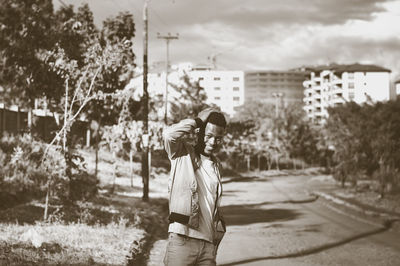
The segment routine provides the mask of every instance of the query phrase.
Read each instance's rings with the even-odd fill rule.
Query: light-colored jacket
[[[172,222],[178,222],[187,225],[192,228],[197,229],[199,226],[199,214],[200,210],[195,172],[200,166],[200,157],[195,151],[193,146],[189,144],[185,141],[185,136],[193,132],[196,127],[196,121],[192,119],[185,119],[180,122],[169,127],[164,132],[164,146],[169,158],[171,162],[171,169],[168,187],[169,197],[169,210],[170,214],[169,219]],[[214,213],[214,244],[218,245],[222,238],[225,232],[225,225],[218,207],[222,192],[222,186],[219,171],[221,163],[213,156],[211,158],[216,165],[216,171],[219,178],[218,185],[216,207]]]

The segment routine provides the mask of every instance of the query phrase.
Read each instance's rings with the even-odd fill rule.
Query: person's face
[[[224,127],[219,126],[209,123],[207,123],[205,128],[204,141],[205,146],[204,147],[204,154],[206,155],[210,155],[215,153],[219,151],[219,150],[222,146],[223,140],[224,134],[225,136],[225,131]]]

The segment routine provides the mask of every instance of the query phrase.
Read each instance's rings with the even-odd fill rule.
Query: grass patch
[[[80,202],[74,205],[59,207],[53,206],[50,210],[50,223],[36,222],[42,218],[43,208],[39,202],[18,206],[17,211],[13,208],[0,212],[0,265],[125,265],[132,261],[145,261],[144,253],[148,247],[145,243],[150,237],[156,237],[166,231],[168,206],[167,200],[163,198],[157,199],[152,199],[148,202],[144,202],[139,198],[114,195],[109,197],[100,196],[90,202]],[[36,247],[32,244],[38,237],[42,243],[40,247]],[[25,236],[34,230],[36,236],[26,238]]]
[[[52,265],[56,264],[63,265],[122,265],[126,264],[128,254],[130,254],[131,244],[143,238],[145,234],[144,230],[126,225],[125,221],[121,220],[123,222],[117,223],[111,223],[107,225],[99,225],[91,226],[84,224],[70,224],[66,225],[58,224],[43,224],[27,225],[5,224],[0,225],[0,259],[1,265]],[[22,241],[22,236],[32,228],[46,241],[38,248],[28,241]]]
[[[151,171],[150,188],[150,199],[147,203],[142,201],[142,181],[140,175],[140,164],[135,161],[133,175],[133,188],[131,184],[129,162],[117,157],[117,177],[114,183],[112,172],[113,162],[111,154],[101,149],[98,177],[100,189],[104,191],[88,201],[81,201],[64,205],[56,198],[52,198],[49,210],[49,221],[43,223],[44,199],[36,200],[6,209],[0,209],[0,265],[130,265],[145,265],[146,255],[154,239],[166,237],[168,211],[167,190],[168,174],[166,170],[162,168],[153,167]],[[82,150],[89,173],[94,173],[94,150]],[[41,240],[41,245],[34,245],[35,236]],[[36,232],[29,238],[24,237],[29,232]],[[112,185],[114,193],[110,193]]]

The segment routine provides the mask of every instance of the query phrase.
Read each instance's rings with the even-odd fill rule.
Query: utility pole
[[[147,201],[149,197],[149,167],[148,163],[149,147],[148,121],[148,90],[147,92],[148,82],[147,78],[148,70],[148,4],[149,0],[145,0],[143,10],[143,26],[144,24],[143,33],[143,100],[144,108],[143,127],[144,125],[143,131],[142,142],[143,146],[142,163],[142,175],[143,189],[143,193],[142,200]]]
[[[170,34],[172,33],[168,33],[168,35],[161,36],[160,33],[157,33],[157,38],[160,39],[165,39],[166,43],[166,76],[165,81],[166,85],[165,90],[165,95],[164,99],[165,103],[165,113],[164,120],[166,126],[168,123],[168,84],[169,64],[169,42],[174,39],[178,39],[179,38],[179,34],[173,35]]]

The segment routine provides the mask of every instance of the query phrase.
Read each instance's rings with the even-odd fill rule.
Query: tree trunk
[[[28,124],[28,131],[31,132],[32,130],[32,115],[33,117],[32,109],[33,108],[29,107],[28,112],[28,118],[27,116]]]
[[[147,177],[148,177],[148,170],[149,170],[147,166],[148,166],[148,158],[147,154],[144,149],[142,153],[142,173],[143,191],[143,195],[142,197],[143,201],[148,201],[149,197],[149,181]],[[146,149],[148,148],[143,148]]]
[[[5,136],[3,135],[7,132],[6,123],[6,106],[4,102],[3,106],[2,121],[2,136]]]
[[[261,166],[260,161],[261,159],[259,154],[258,153],[257,158],[258,170],[261,171]]]
[[[72,159],[71,161],[72,155],[72,151],[71,147],[67,147],[67,142],[65,143],[66,147],[66,152],[65,150],[64,156],[66,163],[66,176],[67,176],[69,180],[68,193],[68,199],[71,200],[72,198],[73,182],[72,173]]]
[[[148,164],[149,178],[151,175],[151,165],[152,155],[151,151],[153,150],[149,149],[149,155]]]
[[[99,149],[100,135],[101,117],[98,122],[97,120],[97,130],[95,127],[93,130],[93,134],[95,134],[95,177],[97,181],[98,179],[98,172],[99,154]],[[91,123],[92,125],[92,122]]]
[[[343,171],[341,174],[341,187],[344,188],[345,186],[346,176],[346,172]]]
[[[99,137],[98,132],[97,132],[95,144],[95,177],[97,181],[98,179],[98,169],[99,153]]]
[[[114,194],[116,182],[116,173],[117,169],[116,160],[116,153],[114,150],[112,154],[113,160],[113,183],[112,190],[111,194]]]
[[[277,170],[280,170],[279,165],[279,156],[275,156],[275,159]]]
[[[16,126],[17,134],[21,133],[20,132],[20,109],[18,105],[17,107],[17,128]]]
[[[267,160],[267,164],[268,170],[271,170],[272,164],[272,158],[268,157]]]
[[[132,148],[129,153],[129,158],[130,174],[130,182],[132,188],[133,186],[133,153]]]
[[[44,217],[43,216],[44,221],[46,221],[48,217],[48,207],[49,203],[50,187],[50,180],[48,180],[47,185],[47,189],[45,202]]]

